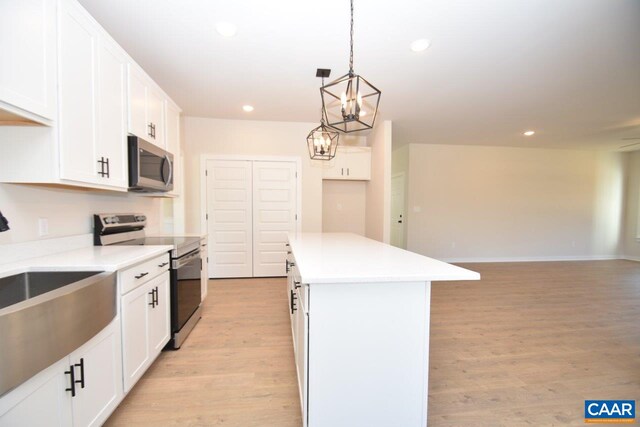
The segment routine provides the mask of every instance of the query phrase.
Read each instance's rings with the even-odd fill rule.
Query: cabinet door
[[[96,70],[94,66],[98,42],[97,32],[87,13],[76,3],[69,0],[60,1],[59,33],[59,100],[60,114],[59,127],[60,149],[60,176],[64,179],[98,184],[98,157],[95,151],[96,143]]]
[[[119,331],[120,321],[117,317],[112,323],[92,339],[70,355],[70,363],[74,365],[76,379],[80,381],[76,386],[76,396],[72,398],[73,422],[74,426],[101,426],[119,403],[123,396],[122,385],[122,368],[120,330]]]
[[[150,140],[149,121],[147,115],[147,87],[144,76],[130,64],[128,67],[128,131],[132,134],[146,140]]]
[[[353,180],[371,180],[371,149],[368,147],[350,147],[345,153],[346,165],[346,179]]]
[[[164,115],[165,107],[164,96],[153,87],[147,86],[147,104],[148,120],[153,128],[153,133],[149,140],[151,142],[161,148],[166,150],[165,128],[164,130],[165,122]]]
[[[308,338],[308,315],[305,310],[300,294],[303,288],[298,288],[297,293],[297,308],[295,312],[295,328],[296,338],[294,344],[296,349],[295,353],[298,382],[299,387],[300,399],[302,410],[303,425],[306,426],[307,390],[307,380],[308,370],[307,366]]]
[[[55,89],[56,39],[55,34],[56,0],[21,0],[19,1],[0,1],[0,50],[2,57],[0,64],[0,101],[50,120],[54,120],[56,104]]]
[[[64,374],[69,368],[69,357],[65,358],[39,373],[29,380],[0,398],[0,427],[67,427],[71,425],[71,394],[65,390],[69,385],[69,376]]]
[[[161,352],[162,348],[166,345],[169,340],[171,331],[170,318],[170,273],[166,272],[150,282],[150,289],[157,291],[157,303],[148,307],[149,313],[149,349],[151,360],[155,359],[155,356]]]
[[[126,58],[122,50],[116,44],[104,39],[100,41],[98,52],[98,68],[97,143],[96,154],[99,159],[105,159],[107,163],[103,170],[107,173],[104,177],[100,177],[100,183],[124,189],[128,188],[127,141],[126,100]]]
[[[344,152],[341,145],[337,147],[336,155],[333,159],[327,162],[322,162],[323,172],[323,179],[345,179],[345,159]]]
[[[146,284],[135,289],[123,296],[121,300],[122,320],[122,343],[123,365],[124,391],[128,392],[142,375],[151,362],[149,339],[148,333],[149,327],[149,312],[148,307],[152,300],[150,293],[151,288]]]

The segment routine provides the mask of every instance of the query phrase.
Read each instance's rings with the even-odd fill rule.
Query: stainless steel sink
[[[0,396],[77,349],[109,324],[116,315],[116,273],[102,272],[28,272],[0,279]]]

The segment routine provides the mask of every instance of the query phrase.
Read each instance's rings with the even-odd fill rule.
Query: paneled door
[[[209,249],[208,253],[210,277],[217,278],[242,277],[253,277],[253,271],[252,176],[252,161],[207,160],[206,175],[207,230],[209,238]]]
[[[208,262],[210,278],[254,277],[274,277],[286,275],[285,268],[287,234],[298,230],[298,162],[294,160],[242,160],[220,160],[208,159],[206,163],[206,228],[208,235]]]
[[[297,190],[296,185],[296,174],[297,166],[295,162],[265,161],[253,161],[253,277],[286,276],[285,268],[287,233],[296,231],[296,214],[297,210],[296,201]]]

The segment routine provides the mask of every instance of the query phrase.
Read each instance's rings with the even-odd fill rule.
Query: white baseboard
[[[640,262],[640,257],[633,256],[621,255],[620,258],[626,260]]]
[[[558,256],[536,257],[482,257],[460,258],[437,258],[448,263],[488,263],[511,262],[538,262],[561,261],[585,261],[604,260],[627,259],[622,256],[614,255],[595,255],[591,256]]]
[[[26,259],[38,257],[58,253],[64,251],[69,251],[89,246],[93,246],[93,233],[38,240],[16,243],[12,243],[0,245],[0,264],[12,263]]]

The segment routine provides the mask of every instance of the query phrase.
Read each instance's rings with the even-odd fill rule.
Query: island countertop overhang
[[[302,282],[308,284],[414,282],[480,280],[480,274],[466,269],[395,247],[351,233],[300,233],[289,235],[289,243],[295,258]]]

